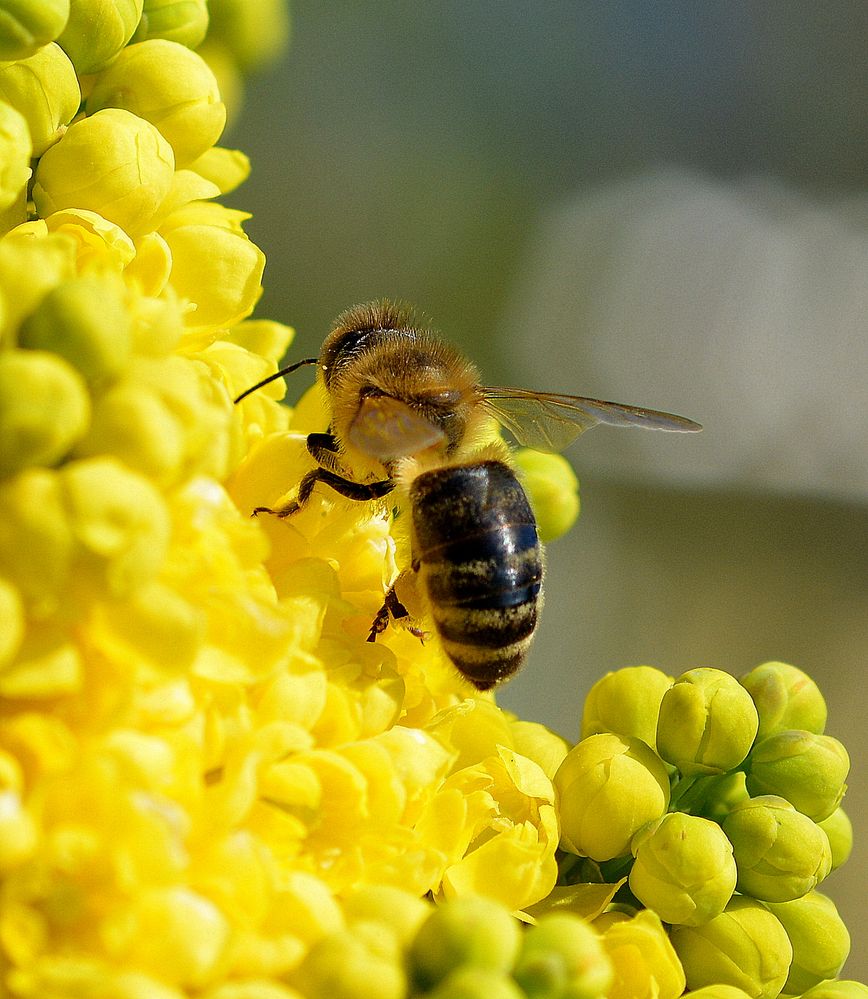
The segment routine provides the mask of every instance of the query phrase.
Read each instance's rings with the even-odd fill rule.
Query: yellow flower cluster
[[[289,345],[291,329],[248,318],[260,294],[264,255],[242,232],[243,214],[211,201],[244,178],[244,157],[215,146],[225,118],[213,74],[197,53],[175,40],[151,37],[130,43],[142,3],[74,3],[63,33],[0,67],[0,103],[11,152],[0,259],[2,346],[0,353],[0,660],[2,808],[0,812],[0,974],[12,995],[229,996],[225,982],[277,981],[296,970],[313,943],[347,924],[341,902],[369,884],[446,898],[480,892],[517,911],[545,896],[555,882],[558,832],[551,775],[567,747],[540,727],[516,722],[469,689],[436,649],[406,634],[373,646],[364,640],[396,557],[388,519],[336,499],[318,498],[292,523],[250,520],[251,507],[291,486],[310,465],[302,434],[286,431],[318,417],[315,398],[292,414],[266,389],[234,408],[232,397],[268,372]]]

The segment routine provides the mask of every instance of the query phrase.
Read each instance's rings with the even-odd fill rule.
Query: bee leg
[[[397,620],[409,616],[407,609],[396,596],[394,584],[386,593],[383,605],[377,613],[371,627],[367,642],[374,642],[377,636],[385,631],[388,626],[390,619]]]
[[[302,478],[296,499],[279,508],[258,507],[253,510],[253,516],[263,513],[269,513],[282,519],[293,515],[305,505],[317,483],[321,482],[329,486],[344,497],[359,501],[368,501],[383,497],[394,489],[395,483],[390,479],[369,483],[357,483],[321,467],[310,471]]]

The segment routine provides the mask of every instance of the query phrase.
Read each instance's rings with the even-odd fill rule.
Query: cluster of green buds
[[[347,927],[322,939],[310,950],[291,981],[300,994],[311,999],[369,999],[370,995],[391,999],[596,999],[608,995],[616,974],[602,937],[582,917],[569,913],[550,913],[529,928],[494,900],[471,895],[434,908],[399,889],[363,889],[346,902]]]
[[[615,902],[651,909],[669,926],[671,940],[692,990],[727,983],[754,995],[801,994],[838,974],[849,952],[849,935],[832,902],[816,889],[828,874],[847,859],[851,843],[850,825],[840,805],[849,768],[848,754],[838,739],[825,735],[826,705],[816,683],[802,671],[781,662],[769,662],[738,679],[719,669],[692,669],[675,680],[646,665],[622,669],[599,680],[587,695],[582,722],[582,740],[568,753],[555,777],[562,826],[561,849],[586,860],[561,864],[565,885],[593,871],[598,880],[621,884]]]

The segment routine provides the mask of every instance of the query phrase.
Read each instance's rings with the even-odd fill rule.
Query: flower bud
[[[700,927],[673,926],[670,937],[686,974],[688,988],[692,990],[714,985],[732,985],[747,992],[755,999],[774,999],[780,992],[787,978],[793,950],[783,925],[764,905],[745,896],[735,895],[723,913]]]
[[[644,824],[660,817],[667,810],[669,799],[669,780],[664,764],[643,741],[610,734],[596,734],[581,741],[569,752],[555,775],[554,784],[559,796],[559,812],[561,823],[561,846],[568,851],[602,861],[626,854],[633,834]]]
[[[769,909],[781,922],[792,944],[793,958],[784,990],[788,994],[797,995],[827,979],[835,978],[850,953],[850,935],[832,900],[815,890],[803,897],[783,903],[769,904]]]
[[[82,456],[109,454],[118,457],[129,467],[162,484],[168,484],[175,479],[185,457],[186,443],[184,424],[154,389],[133,379],[123,379],[109,388],[97,398],[94,405],[90,429],[77,445],[75,454]]]
[[[665,693],[672,684],[672,678],[650,665],[623,668],[605,675],[592,686],[585,699],[581,728],[582,739],[597,733],[607,732],[640,739],[652,748],[656,750],[656,736],[660,703]]]
[[[603,934],[603,945],[612,962],[615,974],[614,982],[606,994],[607,999],[676,999],[682,995],[685,985],[685,975],[674,949],[658,915],[653,911],[644,909],[631,918],[612,920]]]
[[[26,120],[20,112],[4,101],[0,101],[0,211],[9,208],[20,197],[24,197],[22,192],[31,174],[29,163],[32,153],[32,144]]]
[[[549,779],[553,780],[554,776],[570,748],[570,743],[540,723],[520,720],[511,721],[509,728],[512,735],[514,748],[517,752],[538,764]]]
[[[750,795],[774,794],[785,798],[799,810],[817,822],[826,818],[838,807],[846,789],[846,780],[850,763],[847,751],[839,741],[831,737],[798,730],[790,730],[769,737],[757,744],[750,756],[747,784]]]
[[[567,533],[578,518],[580,509],[579,486],[578,480],[570,464],[560,455],[541,452],[522,448],[513,455],[519,478],[526,491],[536,519],[541,540],[547,543]]]
[[[509,972],[515,961],[520,942],[518,923],[504,907],[483,897],[467,896],[452,900],[437,907],[423,923],[411,945],[408,956],[412,979],[420,990],[429,989],[461,965],[475,965],[495,971]]]
[[[314,944],[292,976],[292,983],[308,999],[369,999],[372,983],[376,983],[376,994],[384,999],[404,999],[407,993],[407,982],[399,951],[390,933],[374,932],[370,924],[357,924],[356,927],[338,930],[322,938]]]
[[[63,29],[69,15],[70,0],[2,0],[0,4],[0,60],[20,60],[30,57],[40,48],[55,40]]]
[[[344,902],[344,913],[350,926],[359,921],[381,922],[392,930],[401,946],[408,946],[421,925],[431,912],[431,906],[415,895],[395,887],[384,885],[366,885],[358,890]]]
[[[60,591],[68,581],[75,543],[64,507],[58,475],[51,470],[33,468],[0,483],[0,571],[16,588],[30,618],[42,618],[56,611],[61,598]]]
[[[122,108],[153,124],[173,148],[176,167],[181,169],[199,157],[217,141],[225,125],[226,113],[213,72],[199,55],[179,43],[160,39],[154,39],[126,47],[110,66],[99,75],[87,99],[86,109],[89,116],[103,108]]]
[[[839,806],[831,815],[818,823],[828,837],[831,849],[832,864],[831,869],[835,870],[847,861],[852,850],[853,842],[853,829],[849,818],[843,808]]]
[[[527,999],[595,999],[606,994],[612,982],[613,970],[599,936],[585,920],[574,914],[564,912],[545,915],[525,932],[513,975]]]
[[[735,889],[737,873],[731,845],[719,826],[709,820],[679,812],[672,812],[642,829],[633,837],[632,850],[636,859],[629,876],[630,890],[645,906],[656,911],[663,921],[674,924],[701,925],[723,912]]]
[[[0,98],[15,108],[26,120],[33,148],[33,156],[39,157],[62,136],[64,128],[78,111],[81,100],[80,88],[73,65],[59,46],[52,43],[41,48],[29,58],[13,62],[0,63]]]
[[[723,773],[738,766],[750,751],[758,726],[757,711],[747,691],[729,673],[711,668],[698,668],[682,674],[664,695],[661,702],[657,733],[657,746],[662,758],[675,766],[686,776]]]
[[[41,159],[37,168],[33,196],[38,211],[43,217],[64,208],[92,209],[132,236],[151,229],[155,215],[171,188],[174,172],[174,160],[171,147],[152,124],[124,110],[108,108],[75,122],[66,133]]]
[[[0,476],[10,475],[30,465],[53,465],[66,455],[71,447],[86,431],[90,415],[90,401],[86,386],[80,375],[65,360],[46,352],[13,349],[0,354],[0,438],[4,442],[0,454]]]
[[[71,5],[68,21],[58,41],[75,66],[78,76],[95,73],[110,63],[130,39],[138,24],[142,14],[143,0],[76,0]]]
[[[47,294],[38,307],[24,322],[19,335],[19,345],[54,352],[69,362],[91,383],[117,375],[126,364],[131,354],[131,334],[129,317],[125,308],[122,281],[83,276],[62,283]]]
[[[472,966],[461,967],[451,973],[430,991],[425,993],[427,999],[525,999],[525,995],[507,972],[489,968]]]
[[[194,49],[202,42],[208,30],[209,20],[207,0],[144,0],[141,19],[131,41],[136,42],[159,38],[170,40]]]
[[[825,701],[816,683],[807,674],[795,667],[782,662],[769,662],[759,666],[739,679],[750,694],[757,708],[759,719],[758,740],[788,729],[800,729],[822,735],[825,727],[827,712]]]
[[[738,891],[764,901],[783,902],[802,897],[824,879],[831,869],[831,851],[828,839],[822,829],[783,798],[769,795],[749,799],[735,806],[723,823],[723,830],[732,844],[738,871]]]
[[[75,574],[75,586],[90,586],[113,597],[126,596],[137,587],[153,578],[163,561],[170,531],[169,515],[161,495],[147,479],[129,470],[113,458],[97,457],[66,464],[60,475],[71,525],[81,548]]]

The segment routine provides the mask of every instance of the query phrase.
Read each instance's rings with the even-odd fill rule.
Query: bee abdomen
[[[526,497],[512,470],[502,462],[488,461],[474,465],[442,468],[422,475],[413,484],[414,553],[418,559],[435,626],[446,653],[461,672],[480,689],[488,689],[521,667],[536,626],[543,571],[536,525]]]

